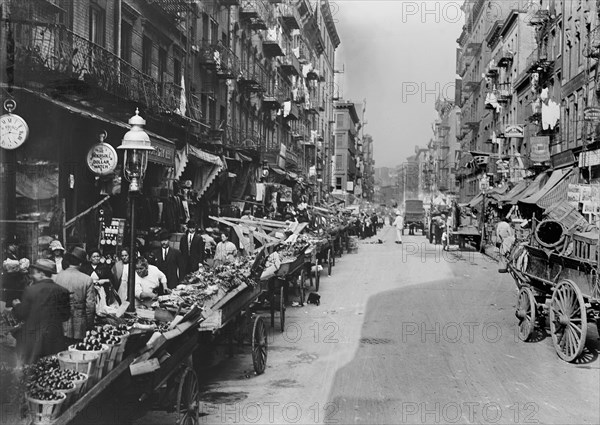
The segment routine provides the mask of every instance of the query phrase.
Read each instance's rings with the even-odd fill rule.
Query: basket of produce
[[[93,330],[86,332],[86,338],[96,338],[95,341],[108,346],[109,350],[104,363],[104,368],[103,375],[104,375],[111,371],[117,363],[121,361],[124,353],[128,335],[129,335],[126,325],[120,325],[116,326],[108,324],[96,326]]]
[[[87,335],[83,340],[83,341],[77,344],[69,346],[69,351],[78,352],[82,352],[98,355],[96,371],[94,374],[89,374],[92,386],[104,376],[104,371],[105,365],[110,349],[108,345],[100,343],[98,338],[92,335]]]
[[[45,425],[53,423],[57,419],[61,412],[62,407],[67,397],[63,392],[50,390],[39,388],[35,388],[26,393],[26,397],[31,423],[35,425]]]
[[[62,370],[71,370],[79,372],[89,377],[93,377],[96,376],[97,372],[98,363],[100,356],[97,354],[84,351],[64,351],[57,354],[58,361]]]
[[[82,395],[82,391],[88,380],[88,375],[69,369],[50,369],[44,371],[38,370],[36,374],[31,376],[27,385],[29,389],[38,388],[54,391],[59,391],[63,393],[67,396],[64,402],[65,407],[70,405]]]

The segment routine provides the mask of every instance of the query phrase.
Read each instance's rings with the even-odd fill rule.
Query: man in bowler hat
[[[197,271],[199,268],[199,263],[204,261],[205,244],[201,235],[197,232],[196,223],[191,219],[187,224],[187,230],[180,240],[180,247],[181,253],[185,262],[185,274]]]
[[[15,317],[20,320],[24,321],[24,325],[16,335],[18,351],[22,361],[26,364],[34,363],[41,357],[54,354],[66,348],[66,343],[63,333],[63,322],[70,318],[69,292],[54,282],[51,277],[56,271],[56,266],[53,260],[45,259],[40,259],[29,267],[33,281],[32,285],[26,287],[21,298],[12,301]]]
[[[185,266],[183,257],[180,250],[170,247],[169,240],[169,233],[166,231],[162,231],[159,236],[161,247],[155,250],[154,254],[156,258],[156,266],[167,276],[167,285],[169,289],[176,287],[185,275]]]

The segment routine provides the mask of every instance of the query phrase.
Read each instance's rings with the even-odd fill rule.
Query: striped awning
[[[520,200],[519,202],[530,204],[534,204],[542,208],[546,208],[561,200],[567,200],[568,183],[577,183],[579,175],[578,168],[566,168],[554,170],[542,188],[529,196]]]
[[[539,191],[544,186],[547,181],[549,177],[548,172],[543,172],[537,175],[534,181],[530,183],[524,191],[516,195],[513,195],[511,199],[507,202],[512,205],[516,205],[521,199],[525,199]]]

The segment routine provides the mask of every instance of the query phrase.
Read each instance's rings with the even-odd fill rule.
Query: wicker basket
[[[95,379],[93,378],[97,376],[98,363],[100,356],[92,352],[73,350],[75,351],[65,351],[61,352],[57,355],[61,369],[68,369],[75,370],[86,375],[86,381],[81,389],[82,393],[86,391],[89,378]]]
[[[119,337],[120,341],[119,343],[113,345],[109,345],[109,352],[106,358],[104,369],[104,376],[110,372],[117,364],[121,362],[124,354],[125,348],[129,334],[128,332],[127,334]]]
[[[35,425],[46,425],[51,424],[56,421],[61,412],[62,407],[67,398],[63,391],[60,391],[55,392],[62,396],[60,400],[39,400],[26,395],[26,398],[29,409],[29,414],[32,422],[31,423]]]
[[[81,372],[84,376],[84,378],[79,380],[73,380],[76,389],[75,394],[76,398],[79,398],[84,395],[87,389],[87,384],[89,380],[89,375],[85,373]]]

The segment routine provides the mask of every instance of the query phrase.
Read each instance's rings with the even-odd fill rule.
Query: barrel
[[[566,231],[561,222],[554,220],[543,220],[535,227],[535,237],[537,242],[542,246],[546,248],[560,248],[564,242],[566,235]]]

